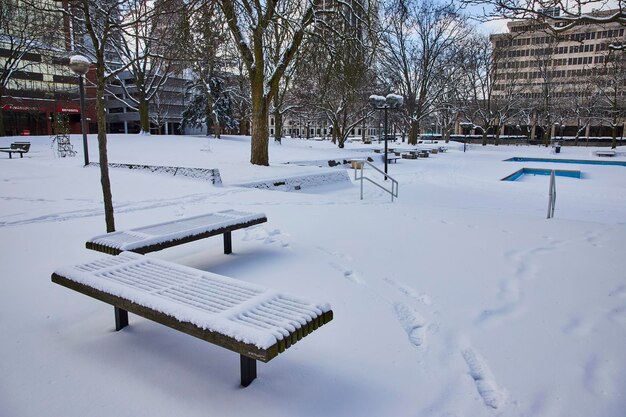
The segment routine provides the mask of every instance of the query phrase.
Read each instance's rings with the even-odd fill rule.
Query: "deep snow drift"
[[[213,185],[205,180],[119,168],[110,170],[118,231],[228,209],[266,213],[269,222],[233,233],[233,254],[223,255],[221,238],[214,237],[147,255],[311,299],[330,302],[335,319],[267,364],[258,364],[259,378],[246,389],[239,388],[239,355],[132,315],[129,327],[115,333],[112,307],[52,283],[49,275],[57,268],[106,256],[83,248],[86,240],[105,231],[98,168],[82,166],[82,156],[56,159],[48,137],[31,137],[32,147],[23,159],[0,156],[0,241],[2,289],[0,293],[0,416],[203,416],[286,415],[309,416],[623,416],[626,405],[626,283],[624,248],[626,244],[626,167],[503,161],[512,157],[598,159],[591,148],[563,148],[559,156],[542,147],[472,146],[466,154],[458,144],[449,144],[448,152],[389,165],[389,173],[400,182],[399,197],[393,204],[383,191],[366,183],[362,202],[359,183],[343,180],[289,192],[241,187],[236,184],[265,182],[280,183],[289,178],[332,178],[345,167],[319,168],[302,162],[372,157],[381,168],[379,145],[348,144],[342,151],[326,141],[283,139],[282,146],[270,141],[270,168],[249,165],[249,137],[229,137],[219,140],[197,137],[110,135],[109,160],[115,163],[219,169],[223,185]],[[514,182],[499,180],[524,167],[581,170],[583,179],[558,177],[555,219],[546,220],[549,177],[526,175]],[[91,160],[96,159],[96,138],[90,137]],[[72,136],[75,149],[80,150],[80,136]],[[612,160],[626,160],[622,149]],[[0,138],[1,147],[17,138]]]

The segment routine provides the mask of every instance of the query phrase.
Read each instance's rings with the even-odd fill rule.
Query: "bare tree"
[[[3,108],[3,99],[6,95],[11,82],[16,83],[18,78],[32,67],[40,63],[42,59],[33,59],[34,54],[40,55],[55,50],[64,50],[63,37],[59,30],[58,20],[61,16],[57,13],[48,14],[38,10],[29,3],[16,0],[3,0],[0,4],[0,109],[0,137],[5,135]]]
[[[584,77],[576,82],[571,92],[566,98],[566,109],[562,113],[566,115],[568,119],[575,119],[576,126],[574,142],[574,146],[578,146],[579,142],[580,136],[584,134],[588,137],[588,130],[596,115],[597,111],[599,97],[597,89],[594,84],[595,77]]]
[[[420,1],[414,0],[389,0],[383,7],[381,22],[383,22],[382,32],[382,52],[379,64],[381,68],[380,73],[387,78],[386,84],[396,88],[405,97],[404,106],[406,117],[406,122],[409,126],[409,143],[416,144],[421,121],[436,111],[436,104],[452,81],[453,72],[441,70],[452,61],[456,49],[467,35],[467,28],[458,10],[452,3],[440,4],[433,0]]]
[[[506,48],[502,48],[496,53],[493,49],[491,41],[486,35],[475,34],[471,40],[467,42],[459,54],[464,76],[467,81],[463,84],[466,95],[466,108],[464,112],[471,122],[480,124],[483,139],[481,144],[486,145],[488,133],[494,135],[494,144],[498,145],[501,131],[510,118],[514,118],[519,108],[521,93],[521,79],[514,60],[509,59],[506,54]]]
[[[308,29],[314,21],[315,9],[313,2],[296,2],[288,0],[278,0],[267,2],[251,2],[247,0],[217,0],[225,16],[236,47],[245,65],[250,81],[252,116],[251,163],[258,165],[269,165],[268,143],[269,137],[269,113],[271,101],[277,93],[281,79],[297,53],[299,48]],[[266,35],[272,24],[281,25],[285,30],[285,37],[288,41],[283,44],[279,53],[280,59],[274,61],[270,59],[268,47],[272,37]]]
[[[108,166],[106,123],[105,93],[107,84],[115,77],[130,66],[133,61],[119,64],[119,58],[115,53],[115,44],[119,45],[120,38],[127,29],[137,26],[141,22],[152,17],[153,9],[147,9],[144,15],[135,11],[144,7],[148,0],[73,0],[64,2],[56,8],[50,9],[36,1],[26,0],[35,8],[46,12],[57,11],[62,13],[71,19],[74,30],[73,39],[76,43],[76,51],[89,57],[95,65],[96,103],[96,111],[98,127],[98,141],[99,159],[106,225],[107,232],[115,231],[114,212]]]
[[[133,25],[125,25],[117,36],[112,37],[111,45],[122,64],[126,64],[127,70],[133,83],[128,84],[126,78],[121,78],[119,72],[116,76],[124,93],[124,99],[115,94],[111,95],[139,113],[141,134],[150,134],[150,105],[171,76],[178,70],[179,51],[178,34],[181,28],[181,22],[178,16],[184,11],[184,7],[178,0],[163,0],[153,3],[145,1],[138,1],[135,7],[128,9],[124,19],[132,21]]]
[[[200,2],[191,12],[189,36],[185,44],[185,50],[186,60],[192,72],[192,81],[189,86],[194,96],[186,112],[188,114],[198,113],[195,117],[200,124],[206,124],[208,136],[212,127],[215,138],[220,138],[222,128],[228,123],[224,118],[224,105],[230,105],[233,92],[232,78],[227,73],[227,69],[232,68],[235,62],[235,58],[230,50],[235,48],[230,41],[227,24],[224,16],[215,2]],[[192,110],[194,102],[201,102],[203,109]]]
[[[291,63],[287,68],[284,75],[278,84],[278,89],[271,102],[270,112],[274,121],[274,140],[281,144],[284,121],[284,115],[293,111],[298,106],[293,99],[292,88],[294,75],[297,70],[298,66],[302,61],[302,53],[298,53],[294,58]],[[268,55],[271,62],[274,67],[278,65],[281,58],[281,51],[284,47],[283,44],[289,40],[284,27],[273,22],[270,26],[269,35],[273,38],[268,43],[269,47],[269,51]]]
[[[372,11],[355,3],[353,8],[331,15],[326,15],[316,31],[307,51],[306,59],[308,63],[304,68],[304,78],[311,81],[309,88],[305,90],[309,97],[307,107],[315,109],[330,123],[332,130],[332,142],[343,148],[348,137],[358,125],[364,122],[374,111],[369,108],[367,98],[372,94],[376,79],[373,66],[376,39],[369,30]]]
[[[461,0],[466,4],[483,6],[484,18],[489,19],[499,18],[512,19],[525,19],[537,21],[545,28],[555,33],[561,33],[579,25],[592,24],[606,24],[616,22],[622,25],[626,25],[626,0],[615,0],[611,2],[604,0]],[[610,46],[614,49],[626,49],[626,44],[617,41]],[[607,9],[609,5],[609,10],[601,11],[597,10]]]
[[[531,49],[532,56],[530,62],[532,66],[529,72],[529,90],[534,97],[536,121],[542,130],[543,139],[543,143],[546,147],[550,144],[555,121],[561,117],[562,107],[556,105],[557,97],[562,95],[562,84],[558,83],[558,78],[565,76],[565,70],[559,70],[554,59],[555,47],[558,47],[559,39],[557,36],[544,36],[545,43],[541,44],[539,48]],[[546,35],[551,35],[547,31]]]
[[[239,134],[245,135],[249,135],[249,126],[252,114],[251,107],[250,81],[244,64],[242,59],[238,55],[233,57],[233,67],[235,70],[233,73],[233,82],[231,85],[231,91],[233,114],[234,118],[238,121],[238,126]]]
[[[602,112],[602,119],[606,121],[611,128],[612,140],[612,149],[616,148],[617,144],[617,130],[619,126],[624,126],[626,117],[626,101],[624,97],[626,93],[626,53],[619,51],[610,51],[605,58],[604,67],[597,74],[596,85],[598,89],[599,97],[599,106]]]

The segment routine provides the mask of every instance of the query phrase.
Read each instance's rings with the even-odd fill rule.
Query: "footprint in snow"
[[[341,252],[331,250],[327,248],[318,245],[317,249],[326,254],[346,261],[352,261],[352,257],[348,255],[340,253]]]
[[[626,325],[626,306],[620,306],[610,310],[607,314],[607,318],[613,322],[617,324]]]
[[[175,211],[174,215],[177,217],[184,217],[186,211],[186,207],[184,205],[180,205]]]
[[[426,327],[427,323],[426,320],[410,307],[402,303],[395,303],[394,306],[395,315],[398,320],[407,334],[410,342],[414,346],[419,347],[424,344],[426,335]]]
[[[251,228],[245,229],[245,234],[242,240],[246,241],[255,240],[263,241],[263,243],[267,245],[277,243],[286,248],[290,246],[289,243],[284,241],[283,238],[289,236],[282,233],[281,230],[277,229],[270,230],[263,227],[253,227]]]
[[[392,286],[398,291],[402,294],[408,297],[420,302],[425,305],[432,306],[432,301],[427,294],[421,293],[406,284],[397,282],[390,278],[384,278],[384,280]]]
[[[573,317],[563,328],[563,332],[568,335],[579,337],[586,337],[594,331],[595,327],[595,319],[588,317]]]
[[[494,409],[501,409],[506,399],[506,395],[505,391],[498,387],[492,374],[484,359],[475,351],[470,348],[466,348],[461,353],[468,367],[469,373],[473,380],[477,390],[486,405]]]
[[[609,293],[610,298],[611,297],[615,297],[626,298],[626,285],[620,285]]]
[[[330,262],[329,265],[333,268],[340,272],[344,277],[353,282],[360,285],[365,284],[359,273],[349,268],[347,268],[340,264],[334,262]]]
[[[604,238],[602,234],[598,232],[594,231],[595,232],[588,232],[585,237],[586,242],[595,247],[600,248],[604,247],[607,243],[608,239]]]

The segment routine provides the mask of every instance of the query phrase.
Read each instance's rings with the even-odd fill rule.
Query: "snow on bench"
[[[332,320],[333,313],[328,303],[313,303],[250,283],[129,252],[124,252],[118,256],[104,258],[84,264],[59,268],[52,275],[53,282],[115,306],[116,331],[128,325],[128,311],[135,314],[241,354],[241,384],[247,387],[256,377],[256,360],[267,362],[308,334]]]
[[[216,235],[224,234],[224,254],[232,253],[232,246],[231,231],[266,222],[268,218],[262,213],[250,213],[232,210],[219,211],[221,212],[212,213],[146,226],[124,231],[117,231],[97,236],[86,242],[86,248],[114,255],[127,251],[143,254]]]
[[[616,155],[616,151],[608,150],[610,151],[604,150],[597,150],[599,151],[595,151],[595,155],[597,156],[612,157]]]

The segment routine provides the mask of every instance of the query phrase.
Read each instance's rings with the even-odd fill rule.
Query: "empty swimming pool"
[[[577,164],[599,165],[610,166],[626,166],[626,161],[606,161],[588,160],[566,159],[539,158],[528,157],[515,157],[504,160],[511,162],[539,162],[554,163]]]
[[[525,175],[551,175],[552,169],[532,168],[523,168],[502,179],[502,181],[515,181],[519,179]],[[554,170],[556,176],[576,178],[582,178],[581,172],[576,170]]]

